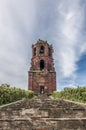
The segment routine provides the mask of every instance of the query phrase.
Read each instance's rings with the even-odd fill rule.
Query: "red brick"
[[[32,54],[31,65],[30,69],[28,73],[28,88],[29,90],[33,90],[36,93],[40,93],[40,91],[42,88],[44,92],[47,93],[52,93],[55,89],[56,91],[56,74],[53,61],[53,49],[52,45],[50,45],[45,41],[40,41],[40,40],[34,45],[32,45]],[[44,52],[44,53],[41,52],[45,51]],[[42,71],[41,69],[42,67]]]

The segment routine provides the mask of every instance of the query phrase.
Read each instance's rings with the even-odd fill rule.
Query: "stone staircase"
[[[61,99],[55,100],[56,99],[51,99],[47,97],[43,96],[38,96],[37,98],[33,99],[23,99],[23,100],[12,103],[5,105],[1,106],[0,109],[0,130],[86,130],[86,104],[75,103],[75,102],[65,100]]]

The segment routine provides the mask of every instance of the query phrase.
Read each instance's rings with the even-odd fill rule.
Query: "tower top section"
[[[37,43],[35,44],[39,43],[40,44],[46,44],[47,43],[48,45],[47,40],[45,41],[41,39],[38,39]]]
[[[32,44],[32,57],[34,58],[36,56],[41,56],[39,57],[46,56],[51,57],[52,59],[53,50],[52,43],[51,45],[47,43],[48,42],[40,39],[36,42],[38,43]]]

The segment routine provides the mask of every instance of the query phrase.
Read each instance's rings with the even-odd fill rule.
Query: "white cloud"
[[[68,83],[70,84],[74,84],[74,79],[76,76],[77,65],[76,63],[79,59],[82,54],[85,53],[86,49],[85,34],[81,36],[85,14],[84,13],[84,8],[85,6],[80,2],[83,0],[59,0],[54,0],[56,1],[48,0],[17,0],[11,1],[13,0],[1,0],[0,3],[0,83],[8,83],[14,86],[23,88],[27,89],[27,72],[30,66],[31,58],[31,45],[39,39],[37,38],[41,38],[53,44],[55,51],[54,51],[56,71],[57,73],[57,83],[63,82],[62,81],[62,79],[67,78],[72,78],[72,80]]]
[[[31,54],[31,39],[35,25],[36,21],[36,2],[33,0],[30,1],[26,0],[25,1],[21,0],[16,1],[18,0],[13,1],[9,0],[1,0],[0,3],[0,83],[8,83],[14,86],[23,88],[27,89],[27,74],[28,66],[29,66],[27,63],[29,59]],[[28,57],[28,60],[27,59]]]
[[[76,77],[77,64],[75,63],[79,60],[80,56],[85,49],[82,48],[85,48],[86,48],[86,44],[82,43],[83,42],[78,40],[80,40],[79,36],[81,35],[81,30],[83,26],[84,18],[84,9],[80,2],[82,1],[78,0],[74,1],[66,0],[67,1],[61,0],[61,3],[60,1],[58,6],[57,4],[57,13],[58,13],[57,17],[57,21],[55,27],[55,33],[54,40],[56,44],[55,45],[55,53],[56,57],[55,58],[58,70],[58,72],[62,78],[72,77]],[[82,46],[83,44],[83,47]]]

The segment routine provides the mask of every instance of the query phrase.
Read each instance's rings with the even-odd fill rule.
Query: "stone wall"
[[[35,99],[30,99],[32,100],[26,99],[22,100],[17,102],[6,105],[0,107],[0,130],[86,130],[86,105],[72,102],[60,99],[61,100],[57,100],[46,98],[39,98]]]

